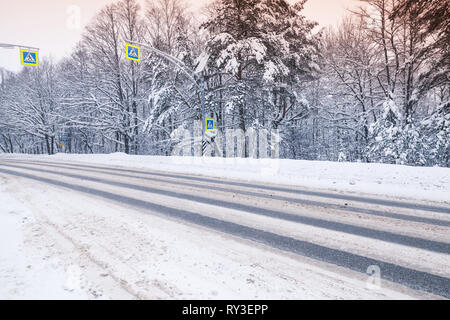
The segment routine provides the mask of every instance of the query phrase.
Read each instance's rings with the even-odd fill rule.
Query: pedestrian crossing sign
[[[38,53],[38,51],[34,51],[25,49],[21,49],[20,51],[21,63],[23,65],[34,66],[38,66],[39,62]]]
[[[208,119],[207,117],[206,122],[206,131],[214,131],[215,129],[215,123],[214,119]]]
[[[68,135],[67,133],[63,133],[62,135],[61,133],[61,139],[60,137],[61,142],[65,144],[66,143],[68,143]]]
[[[135,61],[140,61],[140,54],[141,50],[139,46],[136,46],[128,44],[126,45],[127,55],[127,59]]]

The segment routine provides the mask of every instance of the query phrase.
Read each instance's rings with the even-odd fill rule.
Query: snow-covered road
[[[23,224],[23,236],[28,255],[50,261],[80,280],[80,291],[91,298],[256,299],[331,299],[342,298],[381,299],[450,297],[450,207],[443,203],[392,200],[387,198],[285,186],[175,173],[42,159],[1,158],[0,163],[0,180],[2,190],[31,211],[34,218]],[[0,282],[6,282],[12,275],[3,267]],[[382,279],[378,286],[378,273]]]

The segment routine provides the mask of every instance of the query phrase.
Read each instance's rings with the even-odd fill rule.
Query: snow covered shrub
[[[428,148],[427,158],[429,165],[437,165],[447,167],[449,167],[450,139],[450,102],[440,105],[432,115],[421,122],[421,126],[422,132],[425,137],[425,141]]]
[[[372,139],[368,149],[368,157],[370,161],[384,163],[410,165],[426,165],[426,156],[427,146],[422,135],[420,133],[420,128],[416,127],[412,121],[403,121],[402,115],[399,109],[393,99],[387,99],[383,105],[383,114],[381,118],[371,126],[370,131]]]

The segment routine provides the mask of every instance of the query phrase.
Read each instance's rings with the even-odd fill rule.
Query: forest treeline
[[[450,8],[447,0],[363,0],[360,8],[349,13],[337,27],[319,30],[317,24],[302,15],[305,0],[294,3],[283,0],[212,0],[199,14],[193,14],[182,0],[154,0],[144,3],[134,0],[122,0],[106,6],[92,19],[71,55],[56,63],[50,59],[41,59],[39,68],[27,67],[15,75],[2,69],[0,91],[0,153],[99,153],[122,152],[130,154],[169,155],[177,142],[172,135],[179,127],[192,130],[194,121],[202,121],[200,80],[204,79],[206,117],[215,117],[218,130],[232,129],[277,130],[281,133],[280,157],[291,159],[374,162],[449,167],[450,107]],[[148,44],[182,61],[198,81],[197,85],[167,59],[143,47],[141,63],[126,59],[126,41]],[[60,143],[62,133],[68,136],[68,142],[63,147]]]

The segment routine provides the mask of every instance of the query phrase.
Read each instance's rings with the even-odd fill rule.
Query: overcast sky
[[[40,48],[40,58],[51,55],[56,61],[69,54],[74,46],[80,39],[83,28],[104,5],[116,1],[112,0],[40,0],[36,1],[0,0],[0,43],[7,43],[31,46]],[[307,17],[318,22],[321,26],[336,25],[346,13],[346,9],[358,6],[358,0],[309,0],[306,5],[304,13]],[[18,49],[0,49],[0,66],[16,72],[21,68]],[[195,10],[205,4],[209,0],[187,0]],[[78,29],[75,17],[78,10],[80,14],[80,26]]]

